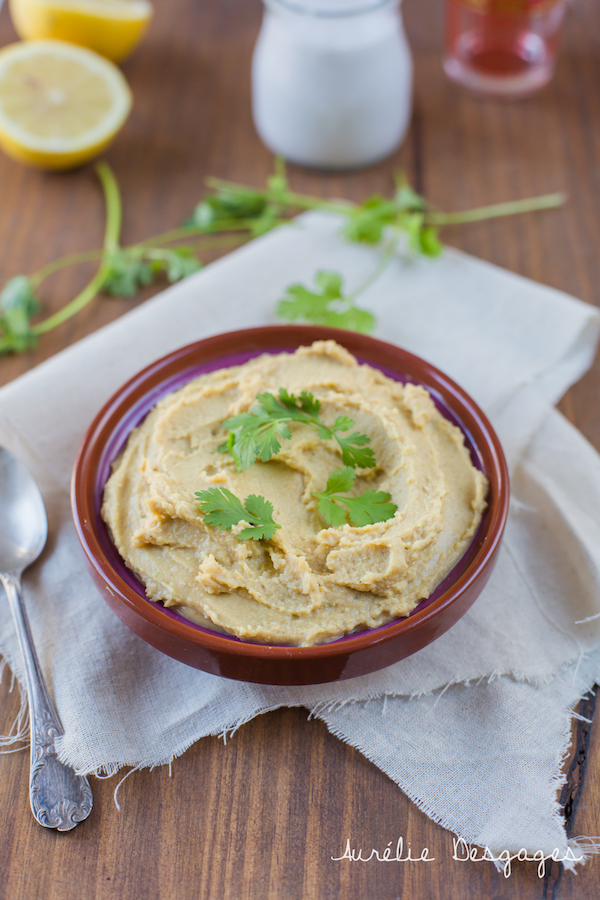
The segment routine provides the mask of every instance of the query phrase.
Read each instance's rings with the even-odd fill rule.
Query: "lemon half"
[[[153,10],[149,0],[10,0],[10,10],[14,26],[20,37],[27,40],[38,39],[58,39],[85,46],[116,62],[121,61],[132,52],[143,36],[151,19]]]
[[[131,92],[121,72],[113,63],[91,51],[65,42],[53,41],[33,41],[10,45],[0,51],[0,145],[8,154],[21,161],[51,169],[66,169],[82,164],[102,152],[121,128],[129,113],[132,101]]]

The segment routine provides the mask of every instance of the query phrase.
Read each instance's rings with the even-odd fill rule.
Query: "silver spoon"
[[[60,720],[51,700],[42,676],[22,598],[21,577],[23,570],[36,560],[45,545],[47,534],[47,518],[41,494],[29,471],[5,448],[0,447],[0,578],[8,597],[23,657],[31,723],[30,800],[33,815],[41,825],[67,832],[90,815],[93,801],[91,789],[87,779],[59,761],[55,749],[55,738],[64,733]]]

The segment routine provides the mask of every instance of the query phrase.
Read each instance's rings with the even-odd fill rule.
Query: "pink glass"
[[[446,52],[444,62],[445,73],[454,81],[479,94],[507,98],[526,96],[547,84],[553,76],[567,0],[446,0]]]

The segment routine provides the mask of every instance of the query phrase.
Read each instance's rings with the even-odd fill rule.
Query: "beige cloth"
[[[398,258],[361,301],[378,315],[377,335],[431,360],[466,388],[489,414],[504,443],[513,471],[513,501],[503,549],[491,582],[470,612],[448,633],[416,655],[381,672],[340,684],[300,688],[278,688],[232,682],[193,670],[162,655],[133,635],[106,607],[87,574],[69,513],[68,490],[72,463],[84,431],[103,402],[137,370],[176,347],[219,332],[273,322],[275,305],[291,282],[310,284],[318,268],[342,271],[351,291],[375,266],[379,251],[343,242],[336,218],[313,213],[238,250],[33,370],[0,391],[0,440],[26,463],[42,488],[49,513],[50,537],[42,560],[25,575],[25,593],[42,666],[66,730],[60,754],[83,772],[116,771],[121,765],[152,766],[170,761],[203,735],[227,732],[265,710],[284,705],[305,705],[392,777],[428,814],[466,839],[494,849],[566,850],[567,843],[556,800],[561,760],[568,747],[570,710],[600,674],[600,457],[551,406],[592,363],[600,320],[596,310],[565,295],[448,249],[439,260]],[[19,679],[23,673],[8,613],[0,623],[0,649]]]

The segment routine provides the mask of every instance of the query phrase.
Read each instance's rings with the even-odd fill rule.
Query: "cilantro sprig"
[[[391,494],[382,491],[368,490],[355,497],[342,496],[341,493],[351,490],[356,477],[356,471],[347,465],[341,469],[333,472],[328,479],[325,491],[311,494],[318,499],[319,512],[327,525],[335,527],[343,525],[349,520],[352,525],[358,527],[386,521],[394,516],[398,506],[391,501]],[[241,522],[249,522],[248,526],[240,531],[236,536],[238,540],[271,540],[280,525],[273,520],[273,504],[260,495],[250,495],[243,502],[226,487],[211,487],[195,494],[199,509],[208,525],[216,527],[223,531],[230,531],[233,526]]]
[[[209,190],[183,225],[128,247],[120,244],[122,209],[120,190],[111,168],[103,161],[95,167],[104,195],[106,211],[105,239],[101,249],[58,258],[31,275],[20,274],[9,280],[0,294],[0,353],[22,353],[36,346],[38,337],[63,324],[102,293],[120,297],[132,297],[161,277],[172,283],[188,276],[202,267],[201,254],[238,246],[285,223],[304,210],[321,210],[338,214],[342,219],[341,233],[347,240],[383,248],[379,263],[365,281],[352,291],[345,291],[340,273],[323,271],[316,274],[316,290],[297,283],[289,287],[277,307],[277,316],[287,321],[305,322],[370,333],[375,325],[375,315],[357,305],[356,299],[367,291],[390,263],[401,240],[416,254],[434,258],[442,251],[437,230],[446,225],[465,223],[561,206],[566,200],[560,193],[451,213],[437,211],[399,175],[391,198],[375,195],[358,204],[342,200],[334,201],[295,192],[290,185],[282,158],[275,159],[275,170],[264,190],[212,178],[205,180]],[[97,261],[98,269],[85,287],[61,309],[41,321],[36,320],[41,308],[39,289],[44,280],[65,267]]]
[[[69,255],[54,260],[32,275],[18,275],[9,280],[0,293],[0,353],[22,353],[36,346],[38,337],[58,327],[82,310],[100,293],[127,298],[135,296],[141,288],[148,286],[162,275],[171,283],[181,280],[201,268],[202,263],[197,253],[236,246],[247,241],[251,235],[237,233],[211,238],[209,229],[195,226],[182,226],[131,246],[121,246],[120,237],[122,214],[121,194],[112,169],[104,161],[95,167],[103,192],[106,211],[105,235],[102,249]],[[40,321],[32,322],[43,307],[38,296],[40,285],[48,278],[65,267],[93,262],[99,264],[96,272],[86,286],[70,301],[55,313]]]
[[[321,516],[328,525],[335,527],[344,525],[348,518],[351,525],[358,527],[385,521],[393,517],[397,509],[397,505],[391,502],[391,494],[382,491],[368,490],[355,497],[342,496],[341,494],[352,489],[357,474],[353,468],[346,466],[333,472],[328,479],[325,491],[321,492],[313,492],[312,496],[318,499],[318,509]]]
[[[225,420],[224,427],[229,432],[227,442],[219,447],[220,452],[229,451],[233,457],[238,471],[249,468],[257,459],[266,462],[279,452],[283,440],[291,438],[290,423],[299,422],[315,428],[321,440],[335,440],[340,448],[344,465],[355,468],[370,468],[376,465],[373,450],[369,447],[370,437],[357,431],[347,434],[355,422],[347,416],[338,416],[330,427],[320,420],[321,402],[310,393],[303,390],[297,397],[281,387],[277,397],[268,391],[257,395],[257,405],[249,412],[242,413]]]
[[[365,293],[389,265],[402,240],[410,252],[432,258],[443,252],[438,229],[446,224],[457,224],[561,206],[566,200],[563,194],[554,194],[453,213],[432,210],[425,198],[412,189],[402,172],[395,177],[395,190],[391,198],[374,195],[359,204],[342,201],[331,201],[296,193],[290,187],[282,160],[276,160],[276,176],[269,180],[266,190],[261,192],[241,185],[213,178],[206,180],[215,193],[210,195],[210,203],[228,207],[239,203],[246,216],[250,213],[250,204],[255,204],[254,228],[269,229],[287,218],[304,210],[316,209],[339,214],[343,220],[341,234],[349,241],[375,246],[383,246],[383,253],[373,272],[354,291],[343,291],[343,278],[339,272],[319,271],[315,278],[318,291],[299,283],[289,286],[276,308],[277,317],[286,321],[330,326],[370,334],[377,322],[374,315],[356,304],[357,298]]]
[[[249,527],[245,528],[236,535],[238,540],[270,540],[281,526],[273,520],[273,505],[261,495],[249,495],[243,503],[239,498],[228,489],[223,487],[213,487],[195,493],[199,508],[202,513],[207,524],[217,527],[223,531],[229,531],[235,525],[242,521],[249,523]]]
[[[134,247],[128,248],[119,248],[106,258],[107,270],[101,287],[104,292],[116,297],[134,297],[140,287],[149,286],[159,273],[164,273],[169,283],[174,283],[201,269],[201,263],[192,253],[189,247],[164,248]]]

